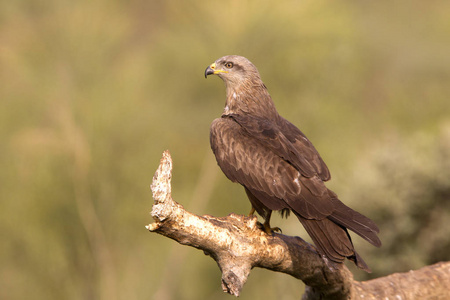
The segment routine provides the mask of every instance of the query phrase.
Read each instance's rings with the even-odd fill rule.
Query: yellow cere
[[[228,71],[222,70],[215,70],[216,66],[216,64],[214,63],[210,65],[210,68],[214,70],[214,73],[212,74],[227,73],[228,73]]]

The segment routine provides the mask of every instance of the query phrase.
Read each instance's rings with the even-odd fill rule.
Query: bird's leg
[[[254,215],[255,209],[252,204],[252,207],[248,215],[250,217]]]
[[[282,230],[278,227],[271,228],[270,225],[270,219],[272,212],[273,211],[269,211],[266,216],[264,224],[262,224],[258,222],[259,225],[262,225],[262,229],[268,234],[272,234],[274,231],[282,233]],[[250,217],[253,216],[256,210],[255,209],[252,204],[252,207],[250,211],[248,216]]]
[[[265,221],[263,225],[264,229],[264,231],[268,234],[272,234],[274,232],[278,232],[282,233],[282,231],[279,227],[275,227],[271,228],[270,225],[270,216],[271,218],[272,211],[269,211],[267,214],[266,218],[265,216]]]

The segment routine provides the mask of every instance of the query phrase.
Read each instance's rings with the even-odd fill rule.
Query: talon
[[[274,232],[278,232],[282,234],[282,232],[281,228],[277,227],[274,227],[270,229]]]
[[[273,211],[268,211],[266,217],[265,215],[265,220],[264,224],[259,224],[262,225],[262,228],[260,228],[268,234],[271,235],[275,232],[279,232],[282,233],[282,230],[278,227],[270,227],[270,219],[272,212]],[[252,210],[254,213],[254,209],[252,206]]]
[[[267,234],[271,235],[275,232],[283,233],[282,232],[282,230],[278,227],[273,227],[271,228],[269,223],[267,222],[266,222],[263,224],[264,230]]]
[[[257,226],[258,226],[260,230],[265,231],[265,227],[264,226],[261,222],[257,221]]]

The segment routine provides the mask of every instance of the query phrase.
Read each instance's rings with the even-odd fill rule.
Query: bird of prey
[[[221,117],[214,120],[210,130],[210,143],[218,164],[228,179],[243,186],[252,206],[250,216],[256,212],[264,218],[264,229],[269,234],[273,233],[269,223],[272,211],[279,211],[286,216],[291,212],[297,217],[312,239],[322,257],[341,264],[345,258],[351,260],[361,269],[370,272],[369,268],[355,250],[347,229],[351,230],[375,246],[381,246],[381,242],[377,235],[379,229],[373,221],[348,207],[340,201],[335,193],[327,188],[324,182],[330,180],[330,172],[316,149],[304,134],[294,125],[279,115],[256,67],[245,56],[229,55],[218,59],[205,69],[205,78],[209,75],[217,75],[224,81],[226,88],[226,104]]]

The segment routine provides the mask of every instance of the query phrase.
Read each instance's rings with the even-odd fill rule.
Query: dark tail
[[[333,212],[328,218],[334,222],[343,226],[349,229],[357,234],[366,240],[373,245],[377,247],[381,247],[381,242],[377,235],[379,233],[379,229],[377,225],[370,219],[348,207],[344,204],[337,198],[336,194],[329,190],[330,195],[332,199],[335,210]]]
[[[343,204],[332,191],[329,191],[334,207],[332,214],[325,218],[320,220],[303,218],[301,215],[293,211],[298,218],[317,247],[320,254],[324,255],[331,260],[335,262],[342,263],[346,257],[352,261],[360,268],[368,272],[372,272],[368,266],[355,250],[350,236],[347,230],[347,228],[353,231],[372,244],[377,247],[381,246],[381,242],[377,235],[379,231],[378,227],[373,221]]]
[[[341,226],[326,218],[321,220],[307,219],[294,212],[312,239],[317,248],[317,249],[320,254],[325,256],[332,261],[342,263],[346,258],[353,261],[358,267],[370,273],[371,271],[368,266],[355,250],[350,237],[345,227]]]

